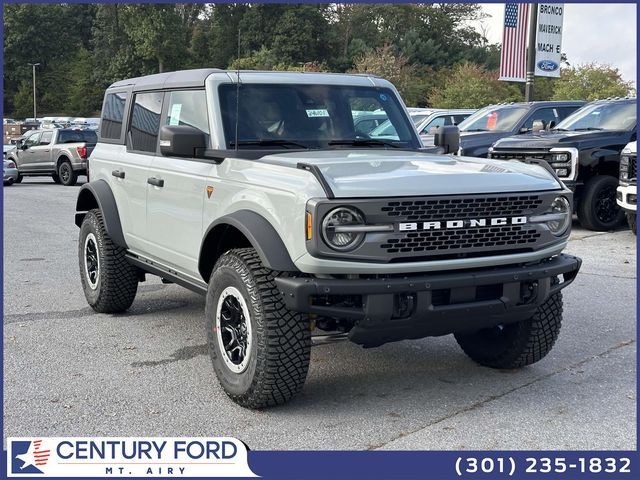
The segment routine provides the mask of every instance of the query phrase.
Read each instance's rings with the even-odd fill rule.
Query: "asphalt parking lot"
[[[77,228],[73,222],[77,187],[64,187],[40,177],[4,189],[4,436],[12,436],[234,436],[257,449],[636,449],[636,239],[627,229],[611,233],[594,233],[575,227],[569,251],[583,258],[582,273],[565,292],[564,326],[555,348],[542,362],[518,371],[496,371],[477,366],[463,354],[452,337],[400,342],[369,350],[347,343],[315,347],[304,392],[285,406],[259,412],[246,410],[229,401],[217,383],[207,352],[204,329],[204,298],[174,285],[164,285],[154,276],[140,286],[137,299],[128,314],[116,315],[95,314],[86,304],[80,285],[77,262]]]

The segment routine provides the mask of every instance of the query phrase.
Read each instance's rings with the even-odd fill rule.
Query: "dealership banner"
[[[74,437],[7,438],[7,477],[96,477],[115,476],[138,477],[169,477],[173,476],[190,477],[257,477],[248,466],[247,447],[240,441],[231,437],[208,438],[156,438],[111,437],[97,438]]]
[[[564,5],[565,4],[539,4],[538,9],[536,41],[535,76],[554,77],[560,77],[560,71]]]

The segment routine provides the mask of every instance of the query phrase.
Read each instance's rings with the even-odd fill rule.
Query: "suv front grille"
[[[515,193],[482,193],[458,195],[418,196],[411,197],[323,201],[315,208],[316,229],[321,232],[323,218],[336,206],[348,204],[361,211],[369,226],[392,226],[392,229],[367,232],[362,242],[357,248],[347,254],[331,250],[318,236],[308,242],[309,250],[314,256],[389,263],[486,257],[535,251],[566,240],[553,235],[544,223],[531,222],[531,218],[547,213],[555,197],[559,194],[558,190]]]
[[[457,198],[426,200],[391,201],[381,208],[382,212],[396,220],[400,219],[425,221],[456,220],[462,220],[470,218],[498,216],[518,216],[533,212],[544,202],[536,195],[529,196],[487,197]]]
[[[629,158],[628,174],[629,180],[636,180],[637,176],[637,155],[630,155]]]
[[[389,254],[412,254],[422,252],[449,252],[470,249],[479,249],[490,248],[503,249],[518,246],[522,247],[536,243],[540,237],[540,233],[535,229],[521,225],[508,225],[482,228],[445,230],[433,230],[407,233],[403,235],[388,239],[384,244],[379,246]]]

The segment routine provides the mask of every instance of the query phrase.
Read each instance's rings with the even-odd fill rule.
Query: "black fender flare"
[[[118,210],[115,198],[109,184],[104,180],[100,179],[82,185],[77,199],[76,206],[75,224],[80,227],[87,211],[96,208],[101,210],[107,233],[111,239],[116,245],[124,248],[128,248],[124,238]]]
[[[250,210],[240,210],[219,218],[210,225],[205,233],[200,249],[199,260],[199,268],[202,274],[203,259],[206,254],[206,243],[210,232],[217,227],[227,225],[235,228],[243,234],[257,252],[263,264],[268,268],[278,271],[298,271],[277,231],[269,221],[262,216]]]

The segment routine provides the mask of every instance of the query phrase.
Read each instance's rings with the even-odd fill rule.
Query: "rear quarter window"
[[[103,105],[101,121],[101,137],[107,139],[113,139],[117,140],[121,138],[122,127],[127,96],[127,92],[119,92],[107,94]]]

